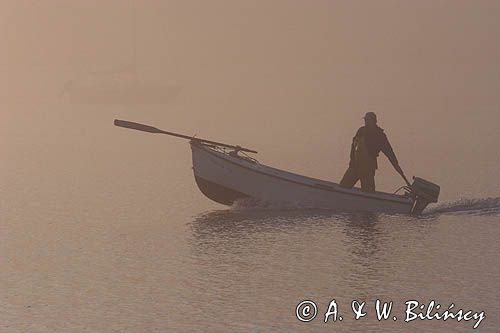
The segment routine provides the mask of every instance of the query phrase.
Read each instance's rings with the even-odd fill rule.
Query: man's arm
[[[382,151],[387,157],[393,166],[396,171],[401,175],[407,184],[407,185],[411,185],[410,184],[405,175],[403,171],[399,165],[399,163],[391,145],[387,137],[384,132],[383,136],[382,147]]]
[[[350,155],[350,162],[349,164],[352,168],[355,159],[355,155],[356,141],[356,137],[354,137],[352,141]]]
[[[381,149],[382,151],[387,157],[395,169],[399,164],[397,158],[389,141],[386,135],[383,133]]]
[[[350,161],[349,165],[350,167],[354,167],[355,156],[355,152],[358,140],[361,130],[361,128],[358,130],[353,138],[351,146],[350,157]]]

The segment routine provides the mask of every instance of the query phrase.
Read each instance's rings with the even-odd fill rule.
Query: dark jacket
[[[386,135],[383,130],[379,126],[373,127],[368,127],[364,126],[359,128],[354,138],[353,139],[353,143],[351,151],[351,163],[355,163],[356,155],[356,150],[359,149],[359,144],[363,143],[365,147],[370,159],[373,159],[375,168],[377,168],[376,160],[381,150],[385,154],[391,163],[395,167],[399,165],[398,161]]]

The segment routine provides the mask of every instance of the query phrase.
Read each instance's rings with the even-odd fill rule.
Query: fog
[[[217,0],[181,1],[133,0],[0,0],[0,331],[27,332],[141,332],[189,332],[196,328],[209,332],[332,331],[332,325],[343,327],[343,331],[398,332],[416,330],[401,317],[405,300],[437,300],[445,310],[452,302],[457,309],[485,310],[484,332],[498,327],[499,291],[498,238],[500,139],[500,1],[441,0],[395,1]],[[337,214],[327,211],[250,207],[225,207],[211,201],[197,189],[193,174],[190,148],[186,140],[114,127],[114,118],[149,124],[165,130],[252,148],[261,163],[309,176],[339,182],[348,165],[351,142],[367,110],[376,113],[407,176],[418,176],[441,185],[440,202],[418,217],[387,214]],[[340,305],[339,313],[348,314],[352,300],[367,301],[368,317],[358,321],[349,315],[342,323],[322,322],[325,307],[334,297]],[[405,183],[382,155],[376,175],[377,191],[392,192]],[[419,331],[471,331],[472,321],[418,321]],[[296,319],[295,305],[303,298],[318,301],[319,314],[311,326]],[[399,321],[376,321],[372,306],[375,299],[394,302]]]
[[[113,118],[119,118],[151,124],[164,129],[256,148],[261,162],[312,176],[338,181],[347,167],[350,142],[366,111],[376,112],[407,174],[421,176],[441,184],[444,198],[498,196],[500,95],[500,43],[500,1],[291,1],[3,1],[0,5],[0,152],[2,159],[0,174],[4,188],[28,187],[47,176],[47,187],[56,177],[65,184],[84,182],[90,173],[102,175],[124,172],[133,158],[144,160],[134,170],[145,170],[165,184],[173,177],[189,177],[190,153],[186,143],[173,138],[159,138],[112,127]],[[391,191],[402,181],[382,156],[377,177],[378,190]],[[161,169],[172,163],[180,163],[176,172]],[[140,177],[133,184],[140,187]]]

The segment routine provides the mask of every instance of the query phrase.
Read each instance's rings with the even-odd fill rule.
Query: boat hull
[[[195,180],[198,187],[202,193],[210,199],[221,204],[227,205],[231,205],[238,200],[248,198],[248,196],[240,192],[205,179],[201,177],[195,176]]]
[[[202,193],[212,200],[222,204],[229,205],[240,199],[250,198],[267,203],[291,206],[301,208],[322,208],[340,212],[376,212],[399,213],[410,213],[413,203],[411,198],[382,192],[366,193],[358,189],[345,189],[335,183],[304,176],[292,173],[267,166],[242,158],[232,156],[195,142],[191,142],[194,175],[197,184]]]

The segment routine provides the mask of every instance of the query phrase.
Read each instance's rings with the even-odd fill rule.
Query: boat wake
[[[471,199],[463,198],[458,200],[445,202],[434,205],[429,206],[425,211],[424,209],[424,214],[456,213],[461,213],[483,215],[500,214],[500,197],[491,197],[487,198],[479,198]]]
[[[425,209],[423,213],[425,215],[445,214],[447,213],[483,215],[491,215],[500,214],[500,197],[491,197],[487,198],[464,198],[452,201],[448,201],[432,205]],[[309,210],[328,211],[328,208],[314,207],[308,206],[298,203],[290,203],[286,202],[280,203],[270,203],[252,199],[243,199],[235,202],[231,207],[232,210],[241,211],[249,210],[254,211],[278,211]]]

